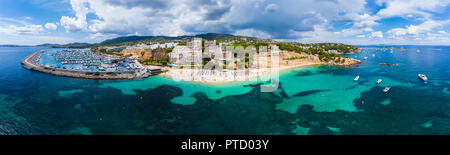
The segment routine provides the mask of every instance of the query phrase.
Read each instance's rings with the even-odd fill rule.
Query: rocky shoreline
[[[316,64],[320,64],[336,66],[351,66],[362,63],[361,62],[360,60],[359,60],[347,57],[335,58],[328,61],[324,61],[319,59],[321,58],[317,55],[312,55],[305,53],[301,53],[290,51],[281,51],[280,54],[280,66],[281,68],[286,67],[291,68],[300,65],[305,64],[309,64],[313,63]],[[296,59],[291,59],[291,58],[295,58]]]

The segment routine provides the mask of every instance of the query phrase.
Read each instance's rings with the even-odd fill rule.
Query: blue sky
[[[302,0],[97,0],[93,1],[85,0],[2,0],[0,7],[0,44],[15,44],[32,45],[46,43],[59,43],[84,42],[93,43],[120,36],[137,35],[164,35],[168,36],[189,35],[211,32],[242,35],[282,40],[305,42],[335,42],[359,45],[374,44],[396,44],[403,45],[407,44],[420,45],[450,45],[450,0],[444,0]]]

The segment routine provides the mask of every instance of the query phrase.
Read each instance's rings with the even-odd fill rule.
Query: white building
[[[141,44],[137,44],[136,47],[138,49],[148,49],[151,47],[146,44],[140,43]]]
[[[151,49],[166,48],[170,48],[174,47],[179,43],[169,42],[171,43],[166,43],[162,44],[158,43],[151,45]]]
[[[232,51],[227,51],[226,46],[224,46],[221,44],[219,45],[210,45],[206,47],[205,48],[205,53],[203,53],[211,58],[218,60],[222,60],[226,61],[227,60],[231,60],[232,58]]]
[[[160,44],[158,42],[157,44],[153,44],[151,45],[151,49],[158,49]]]
[[[216,40],[211,41],[205,40],[204,44],[205,48],[209,47],[210,46],[215,46],[216,44]]]
[[[201,53],[202,49],[202,38],[193,38],[193,40],[192,41],[187,43],[187,46],[191,48],[195,51],[198,52],[196,51],[200,51]]]
[[[327,53],[339,54],[338,53],[338,51],[336,50],[328,50]]]
[[[227,50],[226,46],[224,46],[221,42],[218,46],[215,41],[205,41],[205,48],[203,54],[202,51],[202,39],[200,38],[194,38],[191,42],[187,42],[187,46],[175,46],[176,44],[174,45],[175,47],[171,53],[169,54],[170,62],[174,64],[183,66],[184,65],[191,65],[191,63],[197,64],[201,64],[202,63],[202,59],[203,57],[207,57],[218,60],[223,61],[233,60],[233,55],[231,50]]]
[[[183,66],[184,65],[191,65],[192,63],[195,65],[201,65],[202,61],[202,39],[200,38],[194,38],[194,40],[190,42],[187,43],[187,46],[176,46],[169,55],[170,61],[171,63]]]

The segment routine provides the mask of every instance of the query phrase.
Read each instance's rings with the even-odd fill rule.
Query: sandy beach
[[[259,79],[269,79],[271,74],[278,71],[290,69],[299,68],[324,64],[322,63],[305,63],[289,66],[280,66],[272,70],[271,68],[259,69],[242,70],[222,71],[212,71],[189,69],[169,69],[169,71],[161,74],[163,76],[182,81],[186,81],[205,84],[219,84],[235,82],[250,81],[255,81]]]
[[[169,71],[161,74],[162,75],[176,80],[193,82],[205,84],[216,84],[236,82],[249,81],[255,81],[259,79],[265,81],[269,79],[272,73],[276,74],[273,76],[277,76],[277,72],[283,70],[306,67],[308,66],[321,65],[326,64],[333,65],[332,63],[328,62],[321,61],[317,55],[310,55],[305,53],[301,53],[285,51],[281,51],[279,57],[279,61],[275,68],[263,68],[240,70],[226,70],[222,71],[214,70],[188,69],[180,69],[168,68]],[[344,63],[334,63],[334,65],[339,66],[348,66],[357,64],[362,61],[350,58],[342,58],[346,60]],[[268,66],[272,66],[270,60],[268,60]],[[262,58],[258,56],[258,60],[267,60]]]

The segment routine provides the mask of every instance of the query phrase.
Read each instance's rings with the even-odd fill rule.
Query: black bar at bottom
[[[366,148],[375,151],[379,149],[388,149],[393,148],[398,149],[403,146],[409,149],[423,148],[425,144],[432,144],[436,148],[447,143],[437,143],[441,140],[448,140],[449,136],[186,136],[181,136],[0,136],[0,140],[2,148],[9,148],[9,146],[28,148],[27,146],[49,149],[55,148],[74,151],[88,149],[115,151],[134,151],[139,150],[153,152],[155,151],[162,152],[256,152],[302,151],[313,148],[321,148],[316,151],[326,151],[341,150],[357,148]]]

